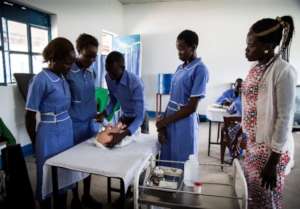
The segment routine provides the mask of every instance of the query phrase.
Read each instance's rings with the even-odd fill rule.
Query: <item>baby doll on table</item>
[[[105,127],[105,129],[97,134],[96,139],[96,145],[99,145],[99,143],[106,147],[111,148],[112,148],[116,145],[120,143],[122,141],[114,141],[113,138],[113,133],[122,133],[126,127],[127,126],[119,122],[118,124],[114,126],[110,125]]]

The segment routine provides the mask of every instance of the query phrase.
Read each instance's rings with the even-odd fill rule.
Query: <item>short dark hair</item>
[[[98,41],[94,36],[84,33],[82,34],[80,34],[76,41],[76,48],[79,53],[82,49],[83,49],[87,47],[92,46],[98,47],[99,46],[99,42]]]
[[[115,62],[119,62],[123,63],[125,62],[124,57],[125,56],[121,53],[117,51],[114,51],[110,52],[107,56],[106,61],[106,65],[110,65],[114,63]]]
[[[69,56],[72,51],[75,53],[74,47],[73,46],[71,42],[67,39],[63,37],[59,37],[50,41],[48,44],[44,49],[42,54],[45,62],[52,61],[62,60],[66,58],[65,57]]]
[[[181,40],[185,42],[188,46],[193,47],[196,49],[198,45],[199,39],[197,33],[193,31],[189,30],[185,30],[183,31],[177,36],[177,40]]]

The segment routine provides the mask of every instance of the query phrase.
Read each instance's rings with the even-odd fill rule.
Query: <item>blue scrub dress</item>
[[[173,77],[171,82],[170,99],[166,111],[166,116],[174,114],[177,111],[183,106],[186,105],[191,97],[195,97],[204,98],[206,90],[206,85],[208,81],[208,72],[206,67],[202,62],[200,58],[197,58],[185,66],[181,65],[178,67],[176,72]],[[161,146],[161,154],[160,159],[163,160],[180,161],[184,161],[188,160],[190,154],[197,154],[198,142],[198,123],[197,114],[193,113],[187,117],[170,124],[167,127],[167,142]]]
[[[92,66],[85,70],[79,68],[77,64],[74,63],[66,77],[70,87],[71,95],[72,100],[71,105],[69,112],[73,122],[74,139],[74,143],[77,144],[96,135],[100,127],[99,123],[96,123],[95,118],[97,113],[97,109],[95,93],[94,74]]]
[[[26,104],[26,109],[35,112],[40,112],[41,116],[41,120],[38,125],[36,137],[35,151],[37,166],[37,187],[36,191],[37,199],[41,200],[46,197],[42,194],[43,176],[43,166],[46,160],[51,157],[73,146],[73,131],[72,122],[68,112],[70,106],[71,98],[68,82],[62,77],[60,77],[48,69],[44,69],[34,77],[29,87]]]

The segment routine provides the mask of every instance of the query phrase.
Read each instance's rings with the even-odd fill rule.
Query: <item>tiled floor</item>
[[[285,190],[284,195],[284,209],[300,209],[300,162],[300,134],[294,134],[295,142],[295,166],[290,175],[287,177]],[[207,156],[208,142],[208,123],[201,123],[200,125],[199,140],[200,138],[199,149],[199,158],[201,162],[219,162],[219,145],[212,145],[211,154],[210,158]],[[97,176],[92,176],[92,195],[102,202],[104,204],[104,208],[119,208],[116,206],[106,204],[106,178]],[[27,157],[26,161],[28,166],[31,180],[34,189],[35,181],[35,168],[34,159],[31,157]],[[153,121],[151,124],[150,133],[156,135]],[[212,136],[214,140],[217,136],[215,135],[217,128],[213,127],[214,134]],[[117,195],[113,195],[113,200],[117,200]],[[132,208],[129,200],[127,208]],[[80,191],[82,191],[82,184],[80,184]],[[68,198],[71,199],[71,193]],[[117,186],[118,182],[115,182]]]

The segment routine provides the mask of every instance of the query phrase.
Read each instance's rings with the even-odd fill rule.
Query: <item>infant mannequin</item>
[[[96,139],[97,141],[103,145],[111,148],[114,147],[115,144],[113,144],[111,143],[113,138],[112,133],[122,133],[123,131],[126,127],[127,126],[121,123],[119,123],[115,126],[112,126],[110,125],[106,127],[105,128],[105,129],[97,134]]]

